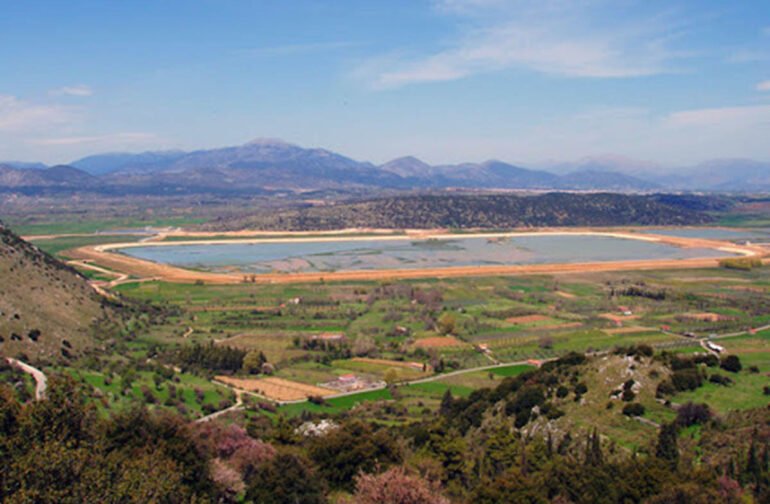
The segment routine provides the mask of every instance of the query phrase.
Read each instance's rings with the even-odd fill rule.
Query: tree
[[[723,359],[720,366],[724,370],[734,373],[741,371],[742,365],[738,356],[734,355],[729,355]]]
[[[389,386],[395,384],[398,380],[398,374],[396,370],[392,368],[389,368],[385,373],[383,378],[387,385]]]
[[[242,369],[246,372],[250,374],[259,374],[262,370],[263,364],[267,362],[267,359],[263,352],[258,350],[250,350],[243,358]]]
[[[246,496],[247,500],[264,504],[304,503],[311,504],[317,504],[326,502],[324,485],[312,468],[308,460],[301,456],[289,453],[281,453],[270,460],[259,465],[253,475],[248,479]]]
[[[439,493],[437,488],[418,476],[410,474],[402,467],[398,466],[378,475],[361,473],[356,478],[356,488],[353,498],[354,504],[449,504],[448,500]]]
[[[353,344],[352,348],[352,352],[357,356],[364,356],[369,354],[377,348],[375,343],[373,339],[369,336],[361,334],[357,337]]]
[[[445,335],[453,334],[456,329],[457,320],[454,314],[450,312],[444,312],[439,318],[437,322],[437,328],[439,333]]]
[[[439,414],[443,416],[447,416],[451,413],[454,401],[451,391],[452,390],[448,388],[445,392],[442,398],[439,409]]]
[[[645,408],[642,404],[638,403],[632,403],[625,405],[622,411],[624,415],[633,417],[642,416],[645,412]]]
[[[591,435],[587,438],[585,460],[585,464],[589,466],[601,466],[603,462],[603,455],[601,447],[600,437],[595,427]]]
[[[677,427],[675,423],[669,423],[663,425],[660,430],[656,450],[656,457],[662,460],[667,461],[672,468],[677,468],[679,457],[678,445],[677,441],[678,435]]]
[[[318,466],[320,475],[324,477],[332,487],[337,488],[352,490],[355,476],[361,471],[370,472],[379,466],[384,467],[401,461],[401,454],[400,447],[393,435],[385,429],[374,430],[371,425],[359,420],[353,420],[324,435],[313,438],[309,444],[308,451],[311,458]]]

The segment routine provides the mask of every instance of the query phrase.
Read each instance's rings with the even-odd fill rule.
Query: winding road
[[[15,367],[32,376],[36,383],[35,396],[36,400],[41,400],[45,398],[47,387],[47,377],[42,371],[17,359],[11,358],[6,358],[6,360],[11,366]]]

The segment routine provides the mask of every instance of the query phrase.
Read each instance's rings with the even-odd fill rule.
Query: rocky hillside
[[[93,345],[95,340],[95,324],[114,315],[114,310],[102,300],[79,273],[21,239],[8,229],[0,221],[0,356],[23,356],[28,359],[52,361],[66,359]]]

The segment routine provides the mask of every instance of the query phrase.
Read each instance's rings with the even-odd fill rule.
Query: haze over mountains
[[[327,189],[358,189],[362,188],[419,189],[465,188],[474,189],[585,190],[635,192],[673,190],[742,191],[770,190],[770,163],[747,160],[716,160],[674,171],[665,171],[656,165],[614,157],[588,158],[575,163],[553,163],[546,169],[526,168],[494,160],[484,162],[433,166],[411,156],[395,159],[380,166],[351,159],[343,155],[319,148],[305,148],[274,139],[260,139],[238,146],[186,152],[178,151],[97,154],[74,161],[68,165],[48,167],[39,163],[0,162],[0,190],[33,193],[37,191],[58,192],[87,191],[121,194],[174,194],[219,192],[248,193],[283,190],[300,191]]]

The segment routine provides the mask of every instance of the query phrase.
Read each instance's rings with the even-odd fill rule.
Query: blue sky
[[[261,1],[207,0],[122,1],[0,1],[0,158],[64,163],[93,152],[204,148],[240,144],[256,137],[277,137],[306,146],[318,146],[379,163],[408,153],[436,163],[498,159],[525,164],[611,154],[676,166],[712,158],[743,157],[770,160],[770,3],[766,0],[718,1],[607,0]]]

